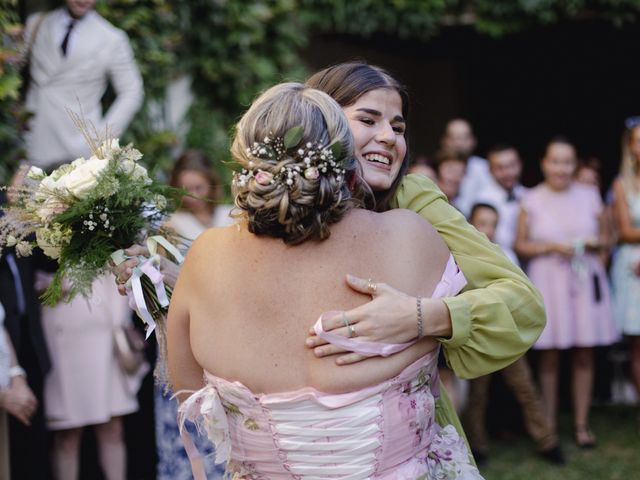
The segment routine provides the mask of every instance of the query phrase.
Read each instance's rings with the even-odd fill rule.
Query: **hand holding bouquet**
[[[58,261],[59,267],[52,282],[42,297],[45,304],[52,305],[63,299],[68,301],[78,294],[89,295],[94,280],[108,270],[108,262],[115,252],[150,237],[162,238],[159,242],[171,252],[172,246],[163,238],[170,234],[162,225],[173,208],[172,198],[179,190],[152,181],[144,167],[138,163],[143,154],[130,145],[121,148],[117,139],[91,140],[78,117],[74,117],[91,148],[93,154],[89,159],[79,158],[58,168],[48,175],[35,166],[27,172],[28,179],[22,187],[14,187],[11,192],[14,202],[2,209],[4,214],[0,219],[0,249],[14,246],[18,255],[29,256],[34,246],[41,248],[46,255]],[[156,319],[167,309],[170,292],[165,289],[160,272],[154,272],[154,258],[138,275],[144,293],[144,307],[137,298],[135,309],[149,310],[151,319]],[[69,292],[62,292],[63,278],[67,279],[71,286]],[[141,315],[150,327],[154,326],[148,315]]]

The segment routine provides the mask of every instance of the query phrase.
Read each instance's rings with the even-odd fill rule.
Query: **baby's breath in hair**
[[[264,138],[264,142],[254,142],[252,147],[247,147],[246,152],[251,159],[248,163],[247,167],[234,174],[233,184],[238,187],[243,188],[252,180],[261,185],[266,185],[280,183],[289,187],[293,186],[295,176],[302,175],[307,180],[316,180],[322,175],[332,175],[338,183],[343,181],[346,171],[339,163],[341,148],[340,142],[336,141],[324,147],[320,142],[313,143],[309,142],[302,146],[298,147],[305,131],[301,125],[287,131],[284,137],[276,137],[271,133]],[[279,166],[275,173],[268,171],[274,163]],[[265,166],[263,162],[268,162],[269,167]]]

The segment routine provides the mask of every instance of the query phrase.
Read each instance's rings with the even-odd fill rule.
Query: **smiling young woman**
[[[318,71],[305,84],[328,93],[341,105],[348,119],[355,141],[355,152],[365,180],[375,195],[377,212],[396,208],[406,208],[419,214],[433,225],[451,250],[468,283],[462,294],[442,299],[417,299],[383,284],[347,276],[347,283],[356,290],[374,297],[372,301],[337,317],[326,317],[323,328],[348,337],[350,332],[343,320],[345,315],[360,340],[393,343],[409,342],[418,336],[418,319],[423,318],[424,337],[436,338],[443,345],[448,362],[457,375],[463,378],[473,378],[506,367],[529,349],[545,325],[544,307],[540,295],[520,269],[514,266],[499,249],[473,228],[459,212],[448,203],[444,195],[431,180],[419,175],[406,175],[409,163],[407,148],[407,123],[409,112],[409,100],[405,88],[384,69],[363,63],[343,63]],[[307,340],[307,346],[314,348],[317,356],[327,356],[345,351],[312,335]],[[455,413],[444,394],[438,402],[438,423],[456,423]],[[348,364],[362,360],[364,356],[354,353],[337,356],[337,364]]]
[[[367,184],[375,191],[385,191],[391,188],[401,169],[407,152],[407,148],[405,136],[406,121],[402,115],[402,100],[398,92],[392,89],[379,88],[365,93],[353,104],[342,109],[346,115],[355,140],[356,155],[362,168],[362,174]]]

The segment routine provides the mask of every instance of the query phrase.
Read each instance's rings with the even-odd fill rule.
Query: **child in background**
[[[512,391],[521,407],[525,426],[528,432],[537,445],[540,456],[552,464],[561,465],[565,463],[563,455],[558,445],[557,437],[551,426],[540,394],[534,382],[531,370],[524,356],[501,371],[505,382]],[[466,412],[465,430],[473,453],[478,464],[486,462],[488,455],[488,445],[485,424],[485,418],[491,375],[487,375],[469,381],[469,405]],[[490,241],[494,241],[496,229],[499,218],[497,210],[491,204],[477,203],[472,208],[469,221],[479,231],[487,236]],[[504,251],[509,256],[514,254],[510,251]]]

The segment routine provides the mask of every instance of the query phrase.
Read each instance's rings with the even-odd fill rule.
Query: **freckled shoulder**
[[[233,234],[237,234],[237,229],[235,225],[228,227],[220,227],[208,229],[198,236],[189,249],[183,267],[183,272],[193,270],[205,265],[207,259],[211,258],[213,252],[217,251],[224,243],[228,242]]]

